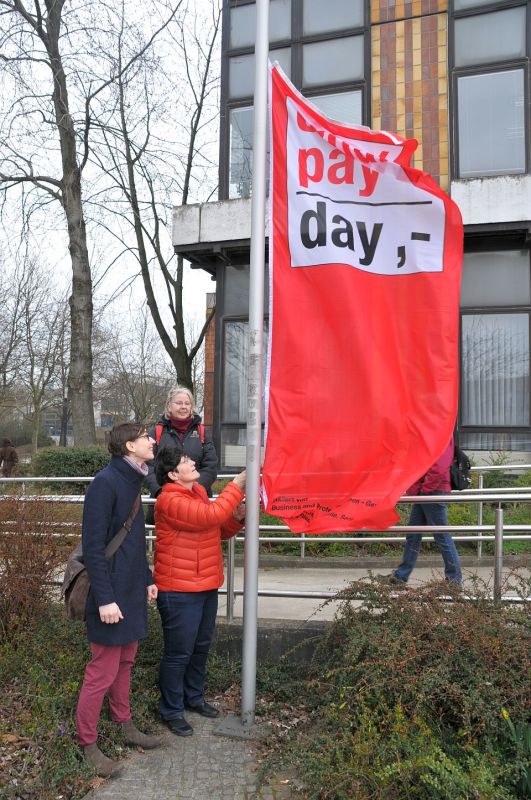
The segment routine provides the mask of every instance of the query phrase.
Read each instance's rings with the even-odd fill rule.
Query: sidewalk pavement
[[[83,800],[289,800],[292,796],[289,783],[281,783],[282,778],[276,777],[272,784],[265,786],[258,786],[256,746],[252,741],[229,738],[215,735],[214,731],[219,724],[221,717],[215,720],[206,719],[194,713],[188,713],[187,718],[194,728],[194,734],[189,737],[180,737],[173,734],[165,727],[160,731],[166,731],[163,745],[158,749],[144,752],[132,749],[119,775],[104,782],[87,794]]]
[[[352,582],[368,576],[370,571],[373,575],[389,573],[399,564],[399,558],[392,560],[387,558],[369,568],[365,566],[354,566],[350,563],[332,568],[322,567],[282,567],[266,565],[260,567],[258,581],[259,590],[339,591]],[[338,602],[327,602],[322,599],[287,597],[262,597],[258,596],[258,615],[259,619],[332,620],[339,606]],[[480,563],[473,558],[462,560],[464,593],[473,593],[475,581],[492,593],[494,565],[484,560]],[[442,558],[425,558],[421,556],[408,584],[413,588],[418,588],[426,582],[445,579]],[[503,593],[515,594],[509,590],[512,567],[505,565],[503,571]],[[243,589],[243,567],[235,567],[235,589]],[[234,617],[243,617],[243,599],[240,595],[235,598]],[[218,614],[224,616],[226,612],[226,595],[220,595]],[[529,575],[529,568],[525,567],[524,574]]]

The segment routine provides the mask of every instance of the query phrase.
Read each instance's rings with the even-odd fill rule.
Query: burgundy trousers
[[[97,739],[97,727],[105,695],[108,695],[112,719],[119,724],[131,720],[131,713],[129,701],[131,671],[134,663],[139,642],[136,641],[125,645],[107,646],[89,642],[93,658],[86,666],[84,679],[77,706],[76,721],[77,741],[80,746],[86,746],[95,743]]]

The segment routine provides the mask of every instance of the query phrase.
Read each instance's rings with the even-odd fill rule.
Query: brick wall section
[[[212,320],[205,337],[205,361],[204,384],[204,423],[212,430],[214,418],[214,378],[215,356],[215,321]],[[207,295],[207,308],[206,315],[212,314],[211,296],[214,298],[213,302],[215,303],[215,294],[211,295]]]
[[[372,100],[372,128],[393,131],[407,138],[417,138],[419,145],[413,160],[414,166],[431,174],[443,189],[448,189],[448,68],[447,35],[448,17],[446,0],[377,0],[371,4]]]

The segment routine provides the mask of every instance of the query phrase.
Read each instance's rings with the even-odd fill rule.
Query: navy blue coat
[[[82,540],[83,558],[92,585],[88,596],[86,621],[88,641],[109,646],[127,644],[145,638],[147,634],[147,587],[154,582],[147,562],[144,517],[141,505],[128,534],[113,558],[107,561],[104,555],[105,547],[128,519],[136,498],[141,489],[143,477],[121,457],[112,457],[109,465],[97,474],[87,490],[83,509]],[[114,624],[101,623],[98,607],[116,602],[125,618]]]
[[[157,422],[163,426],[159,443],[154,446],[154,459],[148,463],[149,472],[145,480],[145,484],[149,490],[151,497],[157,497],[161,489],[154,473],[157,453],[159,449],[172,446],[179,445],[187,456],[193,459],[200,476],[198,481],[206,490],[208,495],[211,496],[211,487],[217,476],[218,459],[214,444],[209,433],[205,429],[204,443],[201,442],[199,427],[201,420],[200,415],[194,415],[192,425],[185,434],[182,444],[176,431],[171,425],[170,421],[163,417]],[[156,439],[156,425],[150,431],[151,438]]]

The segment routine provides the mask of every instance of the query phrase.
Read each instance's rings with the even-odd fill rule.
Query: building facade
[[[531,450],[530,370],[531,307],[531,187],[530,108],[531,1],[516,0],[270,0],[270,58],[277,61],[300,91],[330,117],[397,133],[420,142],[412,165],[429,173],[459,205],[465,226],[465,250],[461,299],[459,427],[462,447],[474,451],[506,450],[525,455]],[[216,278],[216,322],[209,345],[213,360],[213,385],[207,388],[206,417],[212,420],[222,468],[228,470],[245,464],[246,373],[252,160],[255,3],[247,0],[224,0],[223,17],[220,125],[220,198],[216,203],[174,209],[174,248]],[[264,326],[267,331],[267,276]]]

